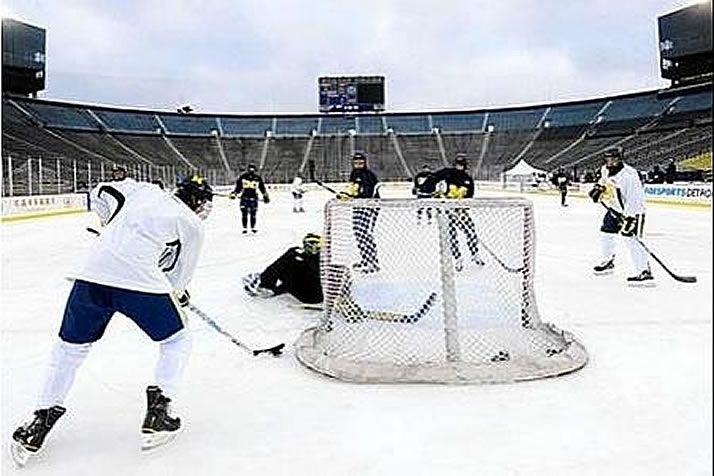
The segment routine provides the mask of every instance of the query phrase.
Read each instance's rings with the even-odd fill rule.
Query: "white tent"
[[[542,174],[544,175],[548,173],[543,170],[535,168],[526,162],[525,160],[521,159],[514,167],[503,173],[507,180],[509,178],[520,177],[535,178],[537,174]]]
[[[517,182],[521,191],[523,190],[525,183],[536,187],[541,183],[546,182],[547,172],[536,168],[527,163],[525,160],[521,159],[514,167],[502,174],[502,181],[505,187],[507,182]]]

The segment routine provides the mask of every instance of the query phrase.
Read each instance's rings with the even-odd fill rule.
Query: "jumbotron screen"
[[[343,76],[339,77],[319,77],[319,111],[327,113],[370,112],[384,111],[385,107],[385,76]]]

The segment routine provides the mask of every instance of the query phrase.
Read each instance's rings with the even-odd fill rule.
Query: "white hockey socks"
[[[156,383],[163,391],[166,396],[173,399],[176,392],[186,363],[191,352],[192,344],[192,336],[188,330],[184,328],[166,339],[160,342],[160,355],[155,370],[155,377]]]
[[[626,237],[625,241],[629,249],[634,269],[637,274],[639,274],[643,271],[649,269],[649,265],[647,252],[643,248],[637,241],[634,237]]]
[[[62,406],[65,399],[73,383],[75,377],[76,371],[85,359],[91,347],[91,343],[81,344],[77,344],[69,343],[61,340],[55,344],[52,351],[43,386],[38,401],[38,408],[47,408],[56,405]]]
[[[605,261],[614,258],[615,255],[616,239],[617,234],[613,233],[609,233],[601,232],[600,235],[601,248],[602,258]]]

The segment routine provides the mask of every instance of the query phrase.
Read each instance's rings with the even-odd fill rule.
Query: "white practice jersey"
[[[298,177],[295,177],[291,185],[291,193],[301,195],[304,193],[303,184],[302,178]]]
[[[645,197],[644,188],[638,173],[634,168],[624,163],[623,167],[617,174],[610,176],[608,168],[604,165],[601,170],[601,177],[600,182],[603,186],[611,182],[615,187],[616,192],[613,198],[609,201],[608,205],[615,210],[627,216],[633,216],[645,213]]]
[[[203,239],[203,224],[196,214],[179,199],[165,192],[155,185],[147,183],[138,183],[130,178],[115,182],[100,183],[90,193],[90,208],[99,215],[104,227],[81,270],[71,275],[70,279],[77,279],[125,289],[155,293],[168,293],[175,289],[185,289],[194,273]],[[164,258],[168,255],[172,256],[168,260]]]

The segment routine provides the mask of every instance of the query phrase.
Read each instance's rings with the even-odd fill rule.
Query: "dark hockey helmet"
[[[185,178],[178,183],[176,188],[175,195],[194,211],[197,213],[206,202],[211,202],[213,197],[212,187],[207,182],[205,178],[196,175],[194,176]]]
[[[314,255],[319,254],[322,247],[322,238],[319,234],[310,232],[306,234],[303,239],[303,249],[306,254]]]
[[[358,151],[355,151],[352,156],[352,160],[367,160],[366,154],[362,151]]]
[[[124,180],[127,176],[127,169],[125,166],[116,164],[112,166],[111,172],[112,180],[117,181]]]
[[[606,160],[611,159],[619,160],[621,161],[623,157],[623,152],[622,148],[618,146],[614,146],[607,149],[604,153],[604,157]]]
[[[468,163],[467,159],[466,154],[462,153],[458,153],[455,158],[454,161],[454,166],[460,166],[467,167]]]

